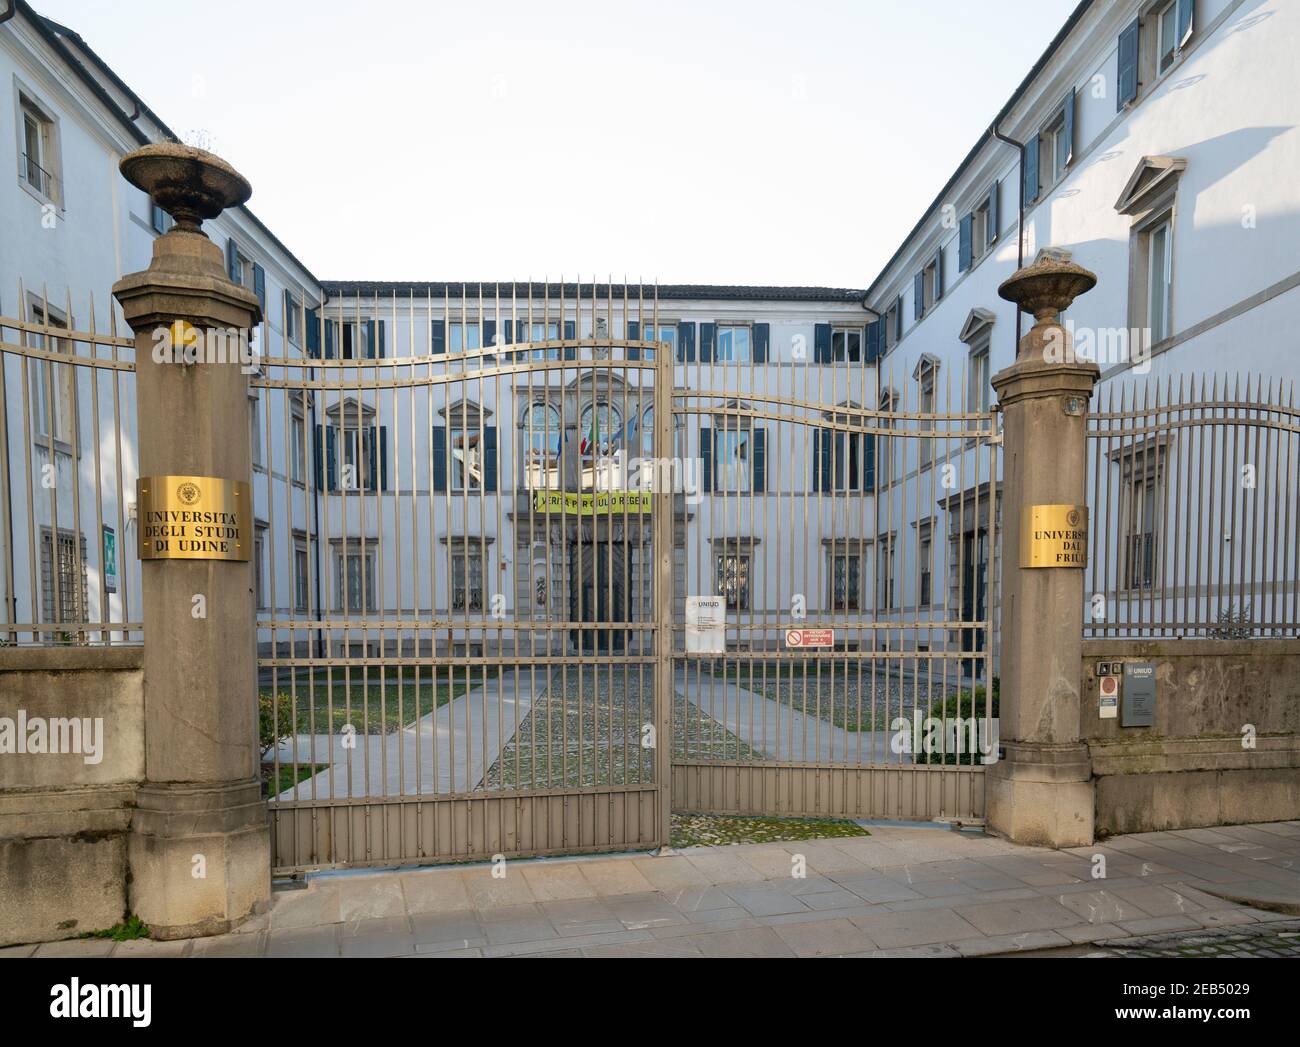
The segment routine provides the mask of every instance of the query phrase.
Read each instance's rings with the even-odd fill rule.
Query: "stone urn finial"
[[[122,175],[132,184],[147,193],[152,201],[176,220],[176,230],[204,236],[201,227],[202,220],[215,218],[225,210],[245,202],[251,197],[251,185],[231,165],[212,153],[179,143],[158,143],[145,146],[126,155],[119,164]]]
[[[1076,297],[1092,289],[1097,282],[1097,275],[1077,264],[1045,254],[1035,262],[1018,270],[998,287],[1000,298],[1016,303],[1021,309],[1035,316],[1035,323],[1029,334],[1041,336],[1047,328],[1057,326],[1057,314],[1071,304]],[[1027,336],[1023,343],[1031,343],[1031,338]]]

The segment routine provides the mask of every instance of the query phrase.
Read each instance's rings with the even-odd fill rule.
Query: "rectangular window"
[[[919,414],[934,414],[935,404],[935,368],[929,364],[922,364],[919,373]],[[934,437],[920,438],[918,451],[919,463],[923,467],[933,461],[934,449]],[[919,424],[923,428],[935,428],[933,421],[922,420]]]
[[[452,429],[449,434],[452,472],[450,488],[454,491],[480,491],[483,487],[483,469],[482,434],[476,429]]]
[[[891,536],[881,536],[877,544],[877,567],[876,572],[877,594],[877,607],[882,610],[894,607],[895,589],[893,540]]]
[[[830,559],[830,572],[831,583],[830,606],[833,611],[859,610],[861,606],[861,557],[856,554],[831,554]]]
[[[901,307],[897,301],[886,311],[884,323],[884,331],[885,345],[887,349],[896,344],[898,340],[899,311]]]
[[[336,608],[347,613],[356,614],[375,611],[377,607],[374,579],[374,554],[368,547],[363,554],[359,545],[345,553],[340,550],[336,555]]]
[[[33,361],[27,366],[31,367],[34,430],[37,436],[49,438],[71,445],[78,434],[75,429],[76,396],[74,367],[49,361]],[[31,322],[54,329],[68,329],[68,319],[56,314],[52,308],[47,311],[43,301],[29,304],[29,315]],[[71,355],[71,345],[67,339],[45,334],[29,335],[29,344],[38,349],[63,355]]]
[[[299,319],[297,307],[290,294],[286,291],[285,300],[284,330],[287,339],[296,344],[299,339]]]
[[[308,547],[305,537],[295,537],[293,569],[294,603],[295,612],[305,613],[309,610],[310,596],[310,565]]]
[[[263,466],[262,449],[262,432],[260,402],[259,398],[255,396],[249,396],[250,433],[251,443],[250,443],[252,463],[255,468]]]
[[[1151,344],[1156,344],[1171,335],[1172,260],[1171,225],[1167,219],[1151,229],[1148,235],[1147,277],[1148,287],[1147,313]]]
[[[371,440],[375,435],[373,427],[363,426],[359,428],[335,428],[335,448],[338,482],[334,489],[346,491],[361,490],[377,490],[377,477],[372,476],[372,463],[374,456],[371,446]]]
[[[1158,479],[1155,473],[1130,479],[1125,487],[1124,527],[1126,532],[1124,585],[1125,589],[1149,589],[1155,587],[1157,574],[1157,508],[1159,504]]]
[[[1177,0],[1171,0],[1156,15],[1158,30],[1157,73],[1162,73],[1172,65],[1177,55],[1179,44],[1177,29]]]
[[[266,610],[268,605],[266,587],[266,537],[267,529],[265,525],[255,525],[253,558],[254,562],[254,589],[257,610]]]
[[[715,490],[719,492],[744,493],[750,490],[751,469],[750,460],[750,431],[746,429],[719,429],[714,436],[716,478]]]
[[[19,151],[19,178],[26,187],[51,203],[59,203],[58,154],[56,126],[50,115],[30,97],[20,91],[19,102],[21,117]]]
[[[483,560],[481,550],[472,550],[467,543],[463,549],[453,551],[451,576],[452,582],[452,599],[451,610],[456,611],[483,611]]]
[[[657,328],[653,322],[645,322],[642,326],[642,333],[639,340],[667,343],[675,358],[678,335],[677,322],[668,323],[662,321]]]
[[[1069,154],[1069,143],[1066,133],[1064,113],[1057,115],[1047,127],[1040,134],[1040,157],[1041,185],[1045,187],[1051,186],[1064,174]]]
[[[990,402],[990,378],[989,347],[987,342],[971,350],[969,359],[967,396],[968,410],[972,412],[988,412]]]
[[[478,323],[463,324],[457,320],[449,325],[448,340],[448,351],[455,353],[476,350],[482,348],[480,327]]]
[[[860,362],[862,357],[862,331],[859,327],[854,329],[836,329],[832,331],[831,351],[833,362]]]
[[[307,447],[305,409],[302,394],[296,394],[291,397],[290,449],[290,460],[291,482],[305,484]]]
[[[929,607],[931,603],[933,562],[932,561],[932,542],[928,532],[920,537],[919,548],[919,591],[918,598],[920,607]]]
[[[721,595],[725,597],[726,606],[728,611],[744,611],[750,608],[750,575],[751,557],[747,554],[724,553],[715,555],[716,575],[716,595]]]
[[[715,361],[722,363],[746,363],[752,361],[751,330],[748,325],[717,324]]]
[[[79,623],[85,621],[87,594],[86,539],[68,530],[59,528],[56,552],[53,534],[49,528],[43,528],[41,534],[41,572],[42,622]]]

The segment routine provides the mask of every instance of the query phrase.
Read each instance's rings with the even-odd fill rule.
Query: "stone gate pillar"
[[[178,144],[149,145],[123,158],[122,174],[177,220],[173,229],[155,241],[149,269],[125,276],[112,288],[135,335],[139,472],[136,523],[141,542],[144,649],[145,779],[140,788],[128,846],[131,908],[160,939],[223,933],[268,904],[270,893],[269,824],[260,788],[253,586],[250,428],[247,335],[262,316],[256,295],[228,280],[221,251],[201,230],[201,223],[248,199],[252,189],[234,169],[210,153]],[[212,522],[233,516],[242,533],[196,531]],[[159,346],[163,330],[170,332],[174,354]],[[188,527],[190,546],[175,526]]]
[[[1069,338],[1056,315],[1096,283],[1096,275],[1072,263],[1046,258],[1015,273],[1000,286],[998,294],[1035,316],[1035,325],[1021,338],[1015,362],[992,378],[1003,415],[1003,456],[1001,585],[1000,728],[1002,757],[986,771],[988,826],[1015,842],[1062,848],[1093,843],[1094,797],[1088,748],[1080,735],[1080,691],[1083,615],[1083,566],[1087,556],[1086,461],[1086,412],[1099,372],[1096,363],[1075,359]]]

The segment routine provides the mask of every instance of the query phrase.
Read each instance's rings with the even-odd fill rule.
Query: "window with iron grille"
[[[56,561],[53,535],[50,529],[44,528],[41,535],[41,570],[42,622],[76,623],[85,621],[88,594],[85,538],[62,528],[58,532]]]
[[[481,550],[477,551],[472,550],[467,543],[463,549],[453,551],[451,577],[452,584],[451,607],[452,611],[483,611],[483,559]]]
[[[859,610],[861,606],[861,557],[857,554],[830,554],[831,598],[830,602],[832,610]]]
[[[716,594],[725,597],[727,610],[732,611],[748,610],[750,605],[750,577],[751,557],[747,554],[724,553],[716,555]]]

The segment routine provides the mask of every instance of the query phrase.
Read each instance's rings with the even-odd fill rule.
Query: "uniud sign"
[[[250,559],[252,536],[250,485],[246,482],[209,477],[169,475],[141,478],[137,485],[139,513],[139,555],[141,560],[166,559],[192,559],[246,561]]]
[[[1088,510],[1086,506],[1062,504],[1025,506],[1022,512],[1020,550],[1020,567],[1025,568],[1048,568],[1053,567],[1082,568],[1087,566],[1088,538]]]

